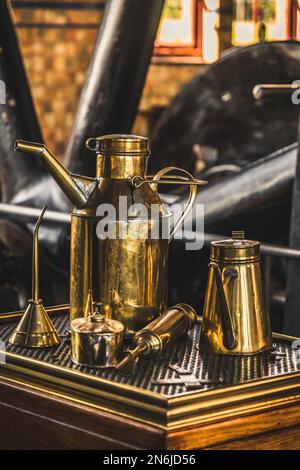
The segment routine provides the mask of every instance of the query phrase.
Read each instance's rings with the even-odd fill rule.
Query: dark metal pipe
[[[34,223],[38,217],[41,211],[39,208],[25,206],[21,206],[14,204],[10,204],[0,203],[0,217],[17,222]],[[67,213],[60,212],[56,211],[49,210],[44,214],[43,221],[44,225],[48,222],[49,223],[64,224],[69,224],[71,220],[71,215]]]
[[[205,231],[213,233],[225,233],[230,234],[232,229],[243,227],[247,232],[247,237],[254,237],[259,240],[279,242],[282,234],[286,239],[288,230],[288,225],[284,223],[284,216],[289,217],[292,185],[294,179],[297,154],[297,144],[293,144],[246,167],[238,173],[219,180],[201,189],[197,197],[197,204],[204,204],[205,216]],[[34,202],[45,203],[44,199],[36,200],[37,195],[45,195],[45,180],[40,180],[27,194],[25,190],[22,198],[22,191],[14,202],[24,205],[38,207]],[[62,205],[63,197],[52,189],[51,193],[57,197],[47,201],[50,208],[55,210],[58,206],[62,211],[67,210],[67,205]],[[47,185],[56,184],[51,180]],[[162,194],[163,199],[169,200],[167,195],[166,199]],[[188,217],[193,218],[193,213]]]
[[[288,233],[288,221],[290,213],[292,186],[294,180],[297,154],[297,144],[295,143],[245,167],[239,172],[213,182],[199,190],[196,202],[198,204],[204,204],[205,218],[205,231],[213,233],[223,233],[229,235],[233,229],[243,228],[247,232],[246,236],[269,242],[274,241],[278,244],[283,234],[283,239],[287,239]],[[64,211],[69,210],[69,204],[62,192],[56,188],[56,183],[49,177],[42,179],[18,194],[12,202],[19,205],[41,207],[47,202],[49,209]],[[177,201],[169,195],[161,195],[164,201],[170,204]],[[193,213],[188,217],[193,218]],[[187,202],[185,198],[181,202]]]
[[[105,10],[85,84],[82,91],[77,114],[65,157],[65,163],[72,172],[95,176],[95,157],[85,147],[86,138],[111,133],[126,133],[130,132],[137,110],[145,78],[151,58],[154,41],[164,5],[164,0],[109,0]]]
[[[104,16],[102,20],[92,59],[80,100],[74,126],[65,157],[65,165],[76,173],[95,176],[95,156],[85,148],[85,141],[87,137],[113,132],[125,132],[129,131],[135,116],[145,77],[150,60],[156,32],[165,0],[110,0],[106,7]],[[46,204],[50,210],[68,210],[70,204],[50,176],[46,175],[34,182],[30,180],[26,189],[11,186],[14,191],[12,202],[20,205],[40,207]],[[40,142],[41,138],[32,138],[30,133],[21,132],[13,137]],[[27,182],[34,172],[25,170],[17,171],[18,175],[24,174]],[[32,159],[28,159],[24,162],[34,167],[39,164]],[[9,159],[15,165],[22,160],[13,157]]]
[[[31,160],[20,155],[20,158],[15,158],[14,151],[14,143],[17,138],[27,138],[31,140],[41,142],[42,137],[32,100],[20,52],[18,41],[15,32],[13,23],[11,7],[8,1],[2,0],[0,3],[0,81],[1,90],[0,105],[0,163],[1,197],[2,201],[10,201],[15,194],[22,189],[34,183],[45,172],[41,165],[32,159]]]
[[[4,218],[15,222],[19,221],[20,222],[31,223],[35,222],[37,217],[40,213],[40,209],[9,204],[0,203],[0,216]],[[281,257],[287,259],[300,260],[300,250],[270,244],[262,243],[260,248],[261,250],[261,254],[267,256]],[[48,210],[45,214],[43,219],[44,223],[52,223],[61,225],[68,225],[71,220],[71,214]],[[209,245],[212,241],[225,239],[228,238],[224,235],[207,233],[203,234],[199,234],[199,239],[204,239],[204,245]],[[186,231],[185,236],[178,242],[189,242],[193,234]]]
[[[260,247],[260,251],[262,255],[267,256],[278,257],[300,261],[300,250],[292,249],[287,247],[264,243],[261,243]],[[223,240],[229,237],[227,236],[208,233],[205,233],[204,236],[200,235],[199,240],[204,240],[204,246],[210,245],[211,241]],[[184,237],[179,241],[186,242],[190,242],[193,234],[189,232],[186,232]],[[2,209],[0,203],[0,214]]]
[[[288,236],[288,227],[284,219],[289,219],[290,213],[292,186],[295,177],[297,153],[297,144],[295,143],[247,166],[238,173],[212,183],[201,189],[197,197],[196,203],[204,204],[205,218],[205,231],[216,233],[230,233],[234,229],[242,228],[248,231],[248,236],[254,236],[258,239],[267,241],[278,240],[282,234]]]
[[[253,89],[253,95],[255,99],[259,100],[267,98],[280,97],[283,95],[287,95],[288,97],[292,93],[300,88],[300,83],[293,83],[291,84],[260,84],[256,85]]]

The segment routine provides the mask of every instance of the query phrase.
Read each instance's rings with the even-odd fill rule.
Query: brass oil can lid
[[[88,139],[86,143],[87,148],[94,151],[99,154],[103,155],[136,156],[149,156],[150,152],[148,142],[148,138],[140,136],[128,134],[112,134]]]
[[[245,235],[243,231],[232,231],[232,238],[224,240],[213,241],[211,244],[211,260],[225,262],[230,263],[230,262],[234,263],[250,261],[256,261],[259,259],[260,251],[260,244],[258,241],[250,240],[246,240],[244,237]]]
[[[124,327],[122,323],[116,320],[105,318],[105,316],[101,314],[96,313],[86,318],[83,317],[72,320],[72,329],[78,333],[82,334],[86,334],[109,335],[119,335],[124,331]]]

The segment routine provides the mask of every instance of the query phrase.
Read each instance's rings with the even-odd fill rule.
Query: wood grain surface
[[[130,419],[101,411],[50,395],[44,392],[37,392],[25,386],[13,384],[1,378],[0,383],[0,449],[86,449],[90,450],[141,449],[223,449],[300,449],[300,405],[292,404],[270,411],[237,418],[233,416],[225,420],[209,424],[183,428],[177,431],[160,429],[153,426],[142,424]]]

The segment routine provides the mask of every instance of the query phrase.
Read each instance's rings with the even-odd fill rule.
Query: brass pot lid
[[[150,152],[148,142],[148,138],[140,136],[128,134],[111,134],[93,138],[91,138],[86,141],[86,147],[98,153],[104,155],[146,156],[150,156]]]
[[[85,317],[79,318],[74,319],[71,324],[71,328],[76,332],[82,334],[112,335],[118,335],[123,333],[124,327],[122,323],[116,320],[106,318],[103,314],[96,313],[86,318]]]
[[[245,235],[243,231],[232,231],[232,238],[224,240],[220,240],[211,242],[211,260],[218,260],[226,262],[233,262],[254,261],[258,259],[260,254],[260,242],[252,240],[246,240],[244,237]]]

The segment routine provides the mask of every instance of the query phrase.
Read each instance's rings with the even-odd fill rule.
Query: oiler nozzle
[[[141,356],[145,353],[148,348],[148,345],[144,342],[142,342],[132,350],[128,350],[128,355],[115,367],[119,370],[120,370],[125,368],[137,358]]]

